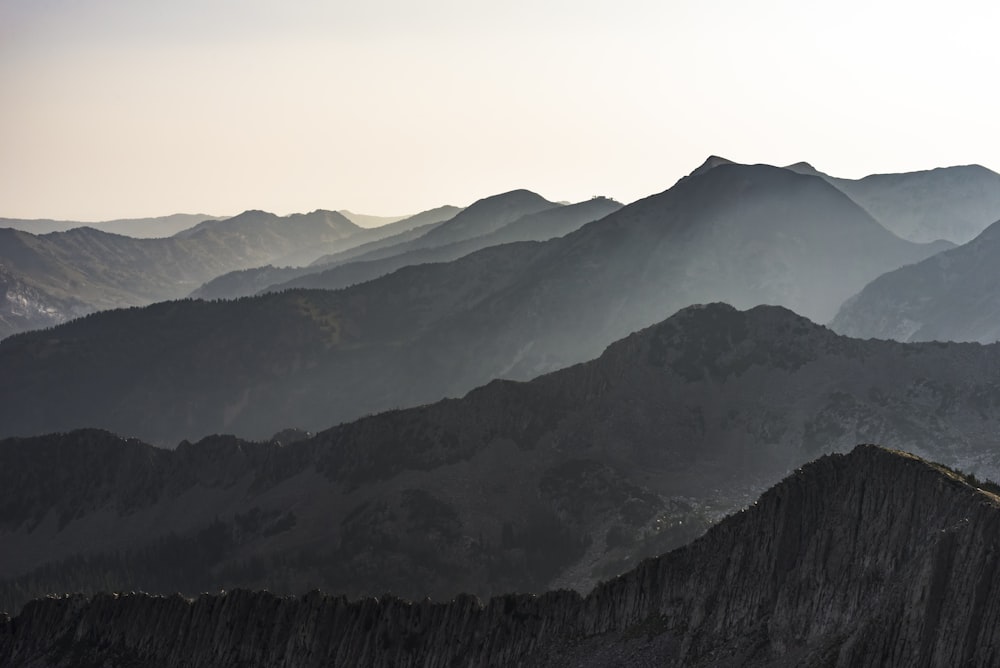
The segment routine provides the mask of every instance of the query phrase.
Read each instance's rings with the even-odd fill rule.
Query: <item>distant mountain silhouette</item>
[[[1000,339],[1000,222],[992,225],[970,243],[887,273],[875,279],[856,295],[847,300],[831,323],[835,330],[852,336],[894,339],[902,341],[974,341],[990,343]]]
[[[351,261],[368,261],[380,259],[410,251],[440,246],[481,236],[492,232],[526,215],[561,206],[527,190],[516,190],[481,199],[471,205],[440,225],[413,239],[383,247],[372,249],[361,255],[354,256]]]
[[[392,249],[400,252],[380,259],[365,260],[365,255],[321,272],[311,273],[286,282],[268,286],[270,291],[294,288],[311,288],[336,289],[374,279],[406,266],[455,260],[472,252],[495,245],[520,241],[543,241],[575,231],[585,224],[604,217],[621,208],[621,204],[606,198],[594,198],[580,203],[550,208],[526,215],[485,234],[441,245],[427,246],[419,239]],[[449,221],[440,227],[449,226]],[[410,250],[414,246],[422,246]]]
[[[484,595],[568,586],[583,590],[632,566],[639,559],[687,542],[722,515],[749,504],[761,490],[821,453],[850,450],[857,442],[883,442],[996,479],[1000,466],[994,435],[1000,426],[1000,393],[995,378],[1000,346],[917,344],[855,340],[841,337],[780,307],[759,307],[742,313],[724,305],[692,307],[608,347],[600,358],[523,383],[495,381],[456,400],[371,416],[280,445],[216,436],[168,452],[93,429],[1,442],[0,449],[0,602],[13,612],[25,599],[52,591],[93,591],[104,588],[191,592],[240,586],[296,593],[316,586],[354,596],[392,591],[402,596],[448,598],[461,590]]]
[[[790,165],[787,169],[824,178],[844,192],[873,215],[886,228],[903,238],[918,242],[929,242],[942,239],[958,244],[966,243],[1000,218],[1000,175],[979,165],[959,166],[899,174],[875,174],[856,180],[832,177],[817,170],[810,164],[803,162]]]
[[[352,222],[362,227],[368,228],[379,227],[406,219],[410,217],[406,215],[402,216],[379,216],[355,213],[346,209],[342,209],[337,211]]]
[[[0,261],[7,284],[19,286],[0,296],[0,337],[26,330],[48,326],[97,310],[145,304],[185,296],[208,279],[233,270],[259,266],[270,262],[307,263],[333,248],[346,248],[406,229],[405,222],[370,230],[360,228],[336,212],[322,211],[281,217],[262,211],[248,211],[231,218],[206,220],[169,238],[137,239],[86,227],[38,236],[11,229],[0,229]]]
[[[459,213],[462,209],[452,206],[443,206],[414,215],[408,218],[371,229],[364,229],[355,234],[350,244],[337,244],[341,249],[338,253],[328,254],[333,245],[314,246],[296,256],[285,258],[309,266],[290,266],[276,267],[272,265],[237,270],[218,276],[191,292],[190,297],[205,299],[236,298],[256,294],[273,285],[284,283],[308,274],[322,271],[321,263],[333,264],[337,262],[333,258],[358,256],[373,249],[400,243],[417,237]],[[318,254],[325,254],[317,259]]]
[[[204,221],[223,218],[204,214],[178,214],[159,217],[128,219],[119,219],[97,222],[88,222],[40,219],[22,219],[0,218],[0,228],[12,228],[38,235],[54,232],[61,232],[80,227],[89,227],[109,233],[139,238],[159,238],[168,237]]]
[[[44,333],[13,338],[0,343],[0,371],[12,381],[0,404],[0,425],[13,436],[86,426],[104,427],[163,443],[224,431],[262,438],[292,423],[309,430],[376,411],[460,395],[496,376],[524,379],[596,356],[609,343],[689,304],[723,299],[743,308],[762,303],[781,303],[823,322],[830,319],[843,300],[881,272],[931,255],[939,246],[922,246],[895,238],[843,194],[820,179],[766,166],[724,165],[680,182],[672,189],[623,208],[568,235],[543,242],[524,242],[490,247],[448,263],[416,265],[341,291],[289,291],[231,303],[180,302],[156,305],[140,311],[99,314]]]

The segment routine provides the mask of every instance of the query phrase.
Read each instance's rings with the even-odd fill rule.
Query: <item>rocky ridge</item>
[[[312,666],[343,665],[447,667],[459,663],[471,666],[857,666],[996,665],[1000,640],[1000,573],[997,569],[1000,499],[951,471],[908,454],[860,445],[850,454],[821,457],[769,490],[753,506],[726,519],[690,545],[649,560],[582,597],[572,591],[498,596],[485,604],[465,595],[446,602],[407,602],[390,596],[352,601],[315,592],[300,598],[280,598],[268,593],[239,591],[190,599],[139,594],[54,597],[30,603],[16,618],[0,618],[0,663],[9,667],[74,666]]]

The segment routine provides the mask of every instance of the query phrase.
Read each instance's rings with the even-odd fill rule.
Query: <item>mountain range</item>
[[[525,215],[498,228],[490,229],[480,234],[482,227],[469,220],[469,215],[475,213],[473,204],[459,216],[429,232],[424,237],[356,257],[349,262],[270,286],[269,291],[297,288],[337,289],[377,278],[407,266],[455,260],[472,252],[497,245],[522,241],[544,241],[570,233],[588,223],[602,218],[620,209],[622,205],[608,198],[597,197],[576,204],[555,206]],[[446,235],[453,223],[463,223],[461,230]],[[487,222],[495,220],[494,216],[488,215],[481,218]]]
[[[720,300],[745,308],[762,303],[782,304],[817,321],[829,320],[844,299],[887,270],[928,257],[948,244],[919,245],[894,237],[851,200],[822,179],[763,165],[722,164],[682,180],[669,190],[627,206],[560,238],[492,246],[450,262],[414,265],[340,291],[289,291],[229,302],[172,301],[136,310],[98,313],[45,332],[28,333],[0,342],[0,370],[12,381],[0,389],[0,421],[6,435],[28,435],[95,425],[164,444],[224,431],[261,439],[289,425],[314,430],[366,414],[460,395],[496,377],[524,379],[597,356],[607,344],[691,304]]]
[[[261,211],[248,211],[228,219],[208,219],[166,238],[140,239],[110,233],[88,227],[37,235],[14,229],[0,228],[0,279],[5,289],[0,305],[0,337],[27,330],[50,326],[98,310],[142,305],[185,296],[208,279],[238,268],[255,267],[270,261],[308,262],[333,248],[345,248],[405,230],[409,222],[401,221],[384,228],[362,229],[334,211],[319,211],[283,217]]]
[[[0,228],[12,228],[38,235],[56,232],[62,232],[81,227],[88,227],[109,233],[138,238],[159,238],[168,237],[206,220],[217,220],[225,217],[202,214],[189,214],[179,213],[166,216],[145,218],[120,219],[97,222],[89,222],[43,219],[24,219],[0,218]]]
[[[227,219],[201,218],[163,238],[136,239],[86,227],[43,234],[0,228],[0,338],[0,419],[0,666],[506,665],[545,666],[989,666],[998,664],[997,543],[1000,466],[1000,354],[995,303],[1000,176],[976,165],[850,180],[829,176],[808,165],[744,165],[713,156],[668,190],[625,206],[604,197],[568,205],[520,189],[399,219],[322,210],[285,217],[252,210]],[[112,222],[151,229],[180,222],[167,219]]]
[[[0,661],[11,668],[36,665],[285,666],[361,665],[388,666],[518,665],[567,667],[636,666],[978,666],[996,666],[1000,639],[996,534],[1000,519],[1000,498],[954,472],[903,453],[862,445],[849,454],[824,457],[806,466],[765,493],[753,506],[724,520],[690,545],[641,563],[586,595],[558,590],[540,596],[508,594],[483,603],[470,595],[439,602],[411,602],[389,595],[352,601],[315,592],[300,598],[279,598],[270,593],[238,591],[189,599],[141,594],[58,597],[32,602],[14,619],[0,617]]]
[[[479,200],[446,221],[413,227],[403,232],[318,258],[310,266],[279,269],[267,267],[220,276],[192,293],[194,298],[232,298],[297,287],[336,288],[373,279],[409,265],[452,260],[489,246],[513,241],[544,240],[565,234],[618,209],[621,205],[603,197],[569,206],[553,203],[528,190],[515,190]]]
[[[902,238],[917,242],[929,242],[942,239],[957,244],[963,244],[974,238],[988,226],[1000,219],[1000,175],[980,165],[957,166],[897,174],[875,174],[856,180],[833,177],[818,171],[808,163],[802,162],[787,167],[791,170],[823,178],[849,196],[888,229]]]
[[[143,590],[167,593],[243,587],[298,594],[316,586],[345,594],[449,597],[463,591],[480,595],[568,586],[583,591],[637,561],[689,541],[724,514],[740,508],[788,472],[823,453],[848,450],[860,442],[878,442],[928,456],[987,479],[1000,477],[995,435],[1000,426],[1000,347],[971,344],[908,344],[848,339],[777,306],[740,312],[727,305],[692,307],[614,344],[597,359],[522,383],[497,380],[456,400],[374,415],[308,436],[294,433],[258,443],[217,435],[167,451],[95,429],[0,441],[0,600],[8,610],[49,591]]]

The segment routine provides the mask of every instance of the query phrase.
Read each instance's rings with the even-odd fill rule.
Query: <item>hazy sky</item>
[[[255,207],[283,213],[331,207],[384,215],[410,213],[444,204],[466,205],[481,197],[524,186],[552,199],[577,200],[600,194],[627,202],[667,188],[713,152],[741,162],[788,163],[806,159],[830,174],[850,176],[977,162],[1000,171],[1000,51],[995,48],[1000,9],[990,2],[832,2],[717,0],[505,0],[0,0],[0,216],[91,220],[185,212],[228,214]]]

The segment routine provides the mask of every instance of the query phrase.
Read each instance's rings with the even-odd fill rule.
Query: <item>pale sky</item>
[[[461,205],[513,188],[528,188],[554,200],[579,200],[602,194],[626,202],[666,189],[711,153],[742,162],[784,164],[806,159],[828,174],[851,177],[975,162],[1000,171],[1000,50],[995,48],[1000,5],[989,2],[826,2],[758,0],[610,0],[0,0],[0,217],[96,220],[186,212],[225,215],[256,207],[281,214],[325,208],[395,216],[447,204]]]

